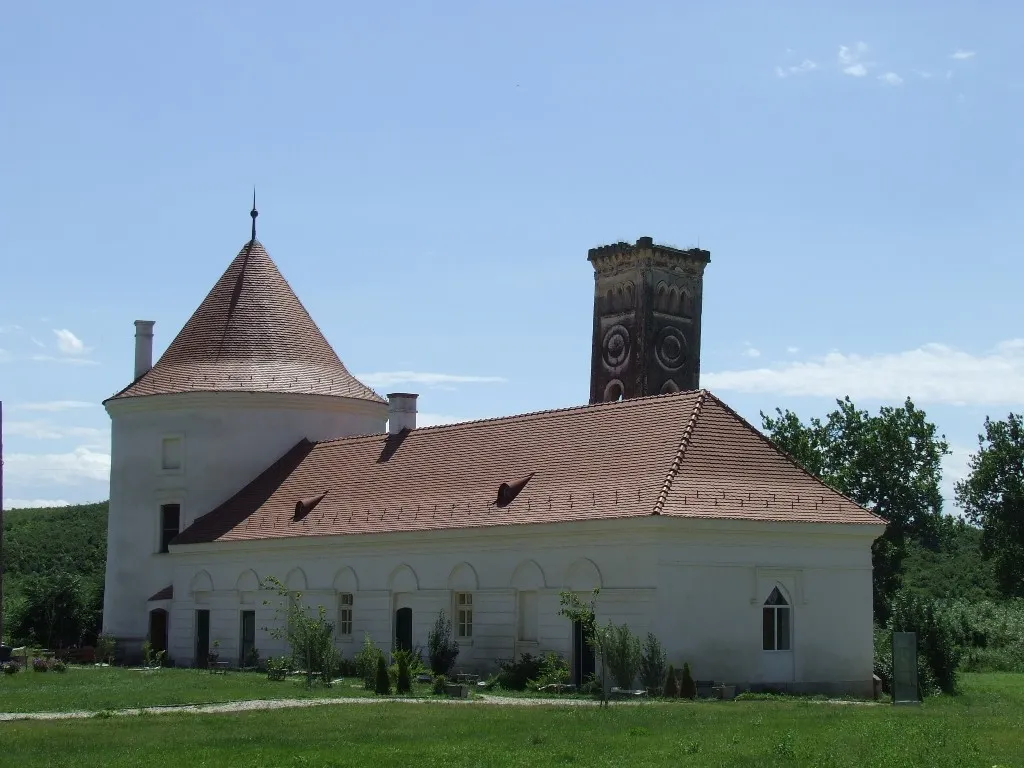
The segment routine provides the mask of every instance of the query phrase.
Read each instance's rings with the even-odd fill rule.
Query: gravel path
[[[252,700],[207,704],[156,706],[111,710],[104,710],[103,716],[136,716],[142,714],[188,713],[209,714],[261,710],[284,709],[344,704],[353,705],[372,705],[393,702],[414,704],[457,705],[482,704],[512,706],[595,706],[600,703],[594,700],[529,698],[494,696],[482,696],[472,699],[432,698],[359,698],[355,697],[335,698]],[[0,721],[81,719],[95,717],[101,714],[94,711],[70,711],[64,712],[0,713]],[[621,704],[636,705],[638,702],[618,702],[617,706]]]
[[[333,705],[373,705],[394,702],[411,704],[464,706],[473,705],[589,707],[598,706],[601,702],[591,699],[557,698],[531,698],[494,695],[480,695],[473,699],[435,698],[362,698],[352,697],[338,698],[251,700],[209,704],[155,706],[125,709],[105,710],[101,713],[90,711],[13,713],[0,713],[0,721],[82,719],[100,716],[137,716],[143,714],[187,713],[210,714],[248,711],[298,708]],[[880,702],[845,700],[812,700],[815,704],[879,706]],[[632,701],[612,701],[613,706],[639,706],[646,702],[640,700]]]

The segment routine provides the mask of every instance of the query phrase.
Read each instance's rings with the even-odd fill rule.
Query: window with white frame
[[[353,635],[353,595],[350,593],[341,593],[339,596],[339,610],[338,635],[347,637]]]
[[[778,587],[775,587],[763,605],[763,651],[791,651],[791,633],[792,626],[790,606]]]
[[[461,638],[471,638],[473,634],[473,597],[471,593],[461,592],[456,594],[457,636]]]

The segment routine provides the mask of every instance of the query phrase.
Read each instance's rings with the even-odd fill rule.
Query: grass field
[[[469,706],[452,707],[394,703],[210,715],[175,714],[44,722],[0,723],[0,764],[14,766],[135,766],[156,760],[169,765],[210,766],[473,765],[480,766],[615,765],[772,766],[1024,766],[1024,674],[963,675],[963,695],[930,699],[920,707],[832,705],[801,701],[689,702],[598,708]],[[219,696],[243,692],[228,675]],[[253,681],[253,697],[270,697]],[[214,700],[210,690],[192,700]],[[288,683],[283,696],[302,690]],[[15,689],[0,683],[4,699]],[[40,709],[60,709],[53,701]],[[109,706],[128,706],[124,698]]]

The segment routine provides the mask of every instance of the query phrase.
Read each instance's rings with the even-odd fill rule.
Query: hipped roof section
[[[566,522],[659,515],[678,517],[784,522],[883,525],[884,521],[810,475],[714,395],[702,390],[407,431],[314,443],[303,440],[226,503],[196,521],[176,538],[175,544],[313,536],[370,534]],[[321,496],[307,515],[296,515],[296,503]]]

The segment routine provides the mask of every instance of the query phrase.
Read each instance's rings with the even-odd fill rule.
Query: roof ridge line
[[[652,515],[660,515],[662,511],[673,483],[679,471],[694,430],[699,419],[704,402],[709,393],[707,389],[700,389],[688,422],[685,428],[674,458],[662,486],[652,511]]]
[[[584,410],[616,407],[627,408],[658,399],[681,398],[695,394],[693,390],[672,393],[652,395],[621,400],[562,407],[509,415],[461,421],[415,428],[409,431],[412,435],[420,432],[480,426],[502,421],[525,420]],[[378,437],[385,433],[368,433],[360,435],[354,435],[315,441],[315,445]]]
[[[717,404],[734,417],[745,427],[771,448],[781,455],[796,468],[805,475],[819,483],[837,495],[853,504],[888,525],[889,521],[835,488],[824,480],[810,472],[788,452],[777,445],[751,423],[726,403],[712,393],[707,393]]]

